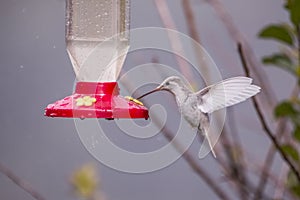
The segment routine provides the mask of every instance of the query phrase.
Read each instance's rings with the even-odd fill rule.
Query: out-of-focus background
[[[119,172],[103,165],[92,157],[86,150],[80,141],[75,128],[73,120],[47,118],[43,116],[45,106],[72,93],[75,77],[71,64],[65,49],[65,0],[1,0],[0,13],[0,125],[0,162],[42,194],[47,199],[60,199],[69,200],[76,198],[71,180],[76,170],[87,163],[92,163],[101,183],[99,187],[107,200],[170,199],[217,199],[216,195],[199,176],[194,173],[184,159],[180,159],[168,167],[155,172],[143,174],[130,174]],[[258,39],[257,34],[266,24],[288,21],[288,14],[282,7],[283,1],[262,0],[223,0],[222,3],[232,17],[236,26],[244,35],[253,49],[258,60],[263,56],[277,50],[278,44],[274,42]],[[201,43],[206,49],[217,65],[224,78],[240,75],[245,75],[239,59],[236,45],[230,36],[226,28],[210,5],[201,0],[191,0],[192,9],[196,22],[196,28],[201,38]],[[245,157],[246,163],[256,163],[257,167],[262,166],[270,141],[264,134],[251,102],[251,100],[231,108],[227,120],[233,120],[241,142],[250,156]],[[131,0],[131,28],[152,27],[164,27],[156,5],[153,0]],[[279,101],[286,98],[292,91],[295,80],[291,75],[275,68],[263,67]],[[171,66],[176,63],[158,51],[141,51],[129,56],[123,69],[123,74],[133,66],[151,62],[155,59]],[[202,160],[197,161],[202,168],[206,169],[209,173],[229,195],[232,199],[237,198],[233,193],[232,188],[225,186],[228,182],[215,159],[209,157]],[[18,199],[29,200],[33,198],[21,189],[0,172],[0,199]],[[166,0],[167,4],[178,31],[189,35],[187,20],[183,11],[184,0]],[[134,149],[129,139],[118,135],[117,130],[112,129],[112,138],[119,143]],[[175,104],[167,105],[170,98],[167,94],[157,94],[150,98],[157,99],[168,98],[164,101],[171,118],[173,113],[178,114],[177,110],[171,110]],[[277,156],[271,171],[278,175],[282,168],[282,160]],[[197,160],[197,146],[193,145],[191,149]],[[257,184],[258,178],[250,175],[250,180]],[[167,142],[161,135],[156,142]],[[267,188],[267,193],[271,194],[275,192],[273,188]],[[111,122],[102,121],[104,125]],[[198,89],[205,86],[199,84]]]

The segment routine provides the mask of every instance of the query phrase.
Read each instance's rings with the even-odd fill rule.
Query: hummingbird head
[[[153,90],[137,98],[138,99],[140,99],[150,94],[158,91],[165,90],[170,92],[174,94],[174,90],[180,87],[183,87],[184,84],[180,78],[176,76],[171,76],[165,80],[157,87]]]
[[[172,76],[168,78],[161,83],[156,89],[157,90],[166,90],[171,92],[175,89],[182,86],[183,84],[182,80],[178,77],[176,76]]]

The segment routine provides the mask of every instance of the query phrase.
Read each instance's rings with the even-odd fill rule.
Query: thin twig
[[[268,180],[268,173],[267,173],[270,169],[273,163],[275,157],[276,151],[276,147],[275,149],[274,145],[271,145],[267,153],[266,160],[265,158],[265,163],[261,172],[261,174],[257,189],[257,190],[254,195],[254,197],[253,199],[257,200],[261,199],[262,194],[264,191],[266,184]],[[286,127],[286,118],[282,118],[278,123],[278,125],[275,134],[278,139],[279,140],[280,140],[284,132],[284,130]]]
[[[230,119],[228,123],[228,125],[231,131],[230,132],[232,137],[231,139],[233,144],[231,148],[234,149],[236,149],[237,153],[235,153],[236,156],[232,157],[236,160],[236,164],[240,174],[241,179],[242,177],[243,182],[248,182],[246,173],[247,169],[247,165],[243,164],[245,163],[244,156],[244,150],[239,136],[238,132],[236,128],[236,124],[233,112],[234,108],[233,107],[228,109],[227,114]],[[232,152],[233,156],[234,154],[234,152]]]
[[[275,187],[275,191],[273,197],[273,199],[283,199],[284,192],[284,188],[286,188],[281,186],[277,183]],[[288,166],[286,165],[282,165],[281,171],[279,175],[279,179],[284,180],[287,176]]]
[[[263,173],[267,174],[268,179],[272,180],[272,183],[271,183],[274,187],[278,187],[282,189],[280,190],[285,190],[285,178],[282,178],[278,177],[278,174],[273,174],[272,171],[266,171],[262,172],[264,165],[261,165],[259,161],[254,157],[249,154],[251,153],[247,153],[244,155],[248,157],[244,160],[248,160],[245,163],[248,167],[250,171],[248,172],[251,173],[259,174]],[[256,188],[252,191],[253,197],[254,200],[258,200],[255,197],[256,189],[257,191],[257,186],[254,187]],[[288,193],[284,193],[285,197],[286,196],[292,197],[293,196],[289,191]],[[266,199],[266,195],[264,194],[262,194],[261,199],[265,200]],[[271,199],[279,199],[281,198],[276,198],[272,197]],[[286,162],[281,163],[285,166],[288,166],[284,163]]]
[[[263,167],[263,166],[257,158],[252,156],[248,153],[247,155],[246,153],[247,158],[247,162],[244,164],[248,165],[249,169],[249,173],[260,174],[264,170]],[[275,187],[275,185],[279,185],[280,187],[284,187],[284,180],[279,178],[278,175],[279,174],[275,174],[271,171],[264,171],[264,172],[271,181],[272,179],[272,183]],[[253,194],[255,195],[255,190]],[[285,163],[284,164],[287,166]],[[254,197],[253,199],[255,199]],[[263,197],[262,199],[264,199]]]
[[[240,196],[240,199],[247,200],[249,195],[247,189],[249,187],[246,183],[246,178],[244,172],[244,166],[241,164],[240,157],[234,156],[235,151],[234,148],[236,148],[232,145],[230,140],[228,139],[227,134],[229,132],[226,126],[225,126],[223,130],[225,133],[222,134],[220,141],[222,146],[223,146],[223,150],[227,158],[228,163],[229,167],[229,176],[234,182],[235,180],[235,184],[238,189],[237,191]]]
[[[17,176],[9,169],[0,163],[0,172],[4,174],[4,175],[12,181],[18,186],[33,197],[34,199],[39,200],[45,200],[45,198],[38,192],[34,189],[33,189],[31,185],[23,180]]]
[[[263,128],[272,142],[276,149],[279,153],[284,161],[286,162],[297,178],[297,179],[300,183],[300,174],[299,172],[289,159],[288,157],[282,149],[279,143],[275,137],[274,136],[272,132],[269,128],[265,119],[263,115],[262,110],[259,105],[255,96],[252,99],[254,106],[259,118]],[[243,51],[243,47],[242,47],[241,43],[238,43],[238,52],[244,69],[247,76],[249,76],[250,75],[249,70],[249,68],[247,64],[246,58]]]

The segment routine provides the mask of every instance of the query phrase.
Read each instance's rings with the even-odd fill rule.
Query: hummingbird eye
[[[166,87],[167,86],[171,84],[168,82],[165,83]]]

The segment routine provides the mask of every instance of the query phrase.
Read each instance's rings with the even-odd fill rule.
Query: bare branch
[[[275,157],[276,151],[276,149],[272,143],[267,153],[265,163],[261,172],[261,174],[258,186],[253,199],[257,200],[261,199],[261,196],[264,191],[266,184],[268,180],[268,173],[267,173],[270,169],[273,163]],[[288,121],[284,118],[279,120],[278,125],[275,134],[279,141],[282,136],[286,127],[286,121]]]
[[[248,193],[246,189],[247,187],[246,183],[248,183],[247,179],[244,172],[245,172],[244,166],[239,163],[243,163],[242,156],[237,158],[233,157],[234,152],[233,148],[235,148],[231,141],[227,138],[227,134],[228,130],[227,131],[226,126],[223,131],[221,143],[229,164],[229,173],[235,183],[236,188],[239,195],[241,199],[248,199]],[[197,29],[197,24],[195,19],[193,10],[191,5],[190,0],[181,0],[182,4],[190,36],[198,43],[200,44],[200,35]],[[209,74],[209,69],[205,62],[201,59],[203,56],[203,52],[198,48],[194,48],[196,55],[197,61],[199,66],[204,73],[205,74]],[[237,146],[241,146],[239,142],[235,142]],[[210,79],[210,76],[205,77]]]
[[[193,12],[190,2],[190,0],[182,0],[182,4],[184,13],[186,18],[186,21],[188,25],[188,29],[191,37],[198,43],[201,43],[200,36],[197,30],[197,26],[195,18]]]
[[[261,199],[261,195],[263,192],[265,188],[266,182],[267,184],[268,176],[263,172],[269,171],[273,163],[274,158],[275,156],[276,150],[273,145],[271,145],[268,151],[265,162],[264,169],[260,178],[259,184],[257,190],[257,191],[254,196],[254,199]],[[275,134],[279,141],[281,138],[284,134],[286,127],[287,129],[286,125],[288,120],[285,118],[280,118],[278,124]],[[299,87],[297,82],[290,97],[292,99],[297,97],[299,93]],[[299,58],[298,62],[300,63],[300,30],[298,29],[298,54]]]
[[[191,0],[182,0],[182,5],[185,16],[190,37],[194,40],[201,46],[201,39],[199,32],[197,31],[197,27],[198,27],[196,22],[190,1]],[[191,45],[193,46],[196,57],[195,57],[197,61],[198,65],[198,68],[201,69],[202,72],[205,76],[207,83],[211,83],[212,80],[211,79],[210,70],[207,64],[203,59],[204,55],[203,56],[203,51],[199,46]]]
[[[272,132],[269,128],[265,119],[263,115],[262,110],[259,105],[255,96],[252,99],[254,106],[259,118],[263,128],[272,142],[274,146],[281,156],[284,161],[286,162],[297,178],[297,179],[300,183],[300,174],[299,172],[289,159],[288,157],[282,149],[279,143],[275,137],[274,136]],[[247,76],[249,76],[249,68],[247,64],[246,57],[245,57],[241,43],[238,43],[238,52],[244,69]]]
[[[171,29],[176,30],[176,26],[174,21],[173,20],[169,9],[166,1],[164,0],[154,0],[155,3],[161,19],[167,29]],[[188,66],[183,59],[176,55],[175,54],[175,58],[178,64],[181,71],[185,77],[189,80],[193,80],[193,75],[191,71]],[[181,55],[183,55],[183,48],[179,38],[177,34],[172,34],[168,33],[168,35],[170,42],[172,48],[174,52],[178,52]]]
[[[24,181],[13,173],[12,171],[0,163],[0,172],[4,174],[4,175],[12,181],[18,186],[33,197],[34,199],[39,200],[45,200],[45,198],[38,192],[34,189],[32,187],[30,184]]]
[[[245,168],[241,159],[242,156],[234,156],[238,154],[238,153],[234,151],[239,151],[236,146],[232,145],[232,143],[227,136],[229,132],[227,127],[225,126],[222,134],[220,140],[219,140],[223,148],[223,150],[222,150],[226,156],[227,160],[226,166],[228,166],[227,169],[227,173],[231,180],[235,182],[235,185],[238,190],[237,189],[237,193],[240,197],[240,199],[248,199],[249,194],[247,190],[251,187],[248,184],[248,180],[247,180],[244,172]]]
[[[183,153],[182,156],[196,174],[198,174],[200,178],[204,180],[207,185],[212,189],[219,198],[224,200],[228,200],[230,199],[227,195],[221,188],[217,186],[219,184],[210,177],[208,172],[198,165],[197,161],[196,161],[191,154],[187,151],[184,152],[184,150],[178,142],[173,139],[173,136],[171,132],[165,127],[164,127],[162,131],[164,136],[165,136],[168,141],[171,142],[174,147],[179,153]],[[157,125],[159,124],[159,121],[155,118],[157,117],[152,116],[151,118],[153,122]]]
[[[273,198],[276,199],[283,199],[284,192],[284,188],[286,188],[278,184],[276,184],[275,190]],[[279,175],[279,179],[282,179],[283,180],[286,176],[287,178],[288,166],[284,164],[283,163],[280,174]]]

